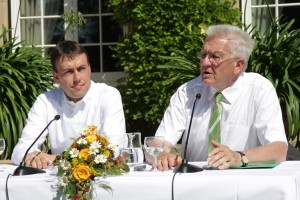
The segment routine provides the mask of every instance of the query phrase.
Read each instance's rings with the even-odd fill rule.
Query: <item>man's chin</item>
[[[67,95],[68,99],[71,101],[75,102],[75,103],[81,100],[85,95],[86,94],[73,94],[71,95]]]
[[[212,81],[210,79],[206,78],[202,78],[202,82],[207,85],[212,86]]]

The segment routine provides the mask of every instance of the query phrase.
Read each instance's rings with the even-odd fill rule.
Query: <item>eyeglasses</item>
[[[224,59],[222,57],[216,54],[210,53],[199,52],[198,54],[197,52],[197,57],[199,58],[201,62],[207,57],[211,64],[217,64],[221,61],[220,60]]]

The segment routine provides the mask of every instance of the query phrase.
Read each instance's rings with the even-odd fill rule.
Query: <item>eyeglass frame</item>
[[[220,61],[226,59],[222,57],[217,55],[216,53],[205,53],[201,51],[202,52],[197,52],[197,57],[200,61],[201,63],[207,56],[210,63],[216,65],[220,63]]]

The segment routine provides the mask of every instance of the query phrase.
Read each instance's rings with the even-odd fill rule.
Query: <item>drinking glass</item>
[[[162,152],[164,148],[164,137],[162,136],[153,136],[149,137],[145,137],[144,140],[144,147],[147,152],[154,157],[154,162],[152,162],[152,170],[157,170],[157,158],[158,154]]]
[[[142,165],[143,163],[144,158],[141,141],[141,133],[139,132],[134,132],[130,133],[126,133],[127,137],[126,143],[124,144],[124,148],[122,149],[121,154],[128,166],[133,166]]]
[[[4,151],[6,146],[5,141],[3,138],[0,138],[0,156]]]

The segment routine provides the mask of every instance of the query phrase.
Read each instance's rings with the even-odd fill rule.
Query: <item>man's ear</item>
[[[59,78],[58,77],[58,73],[56,72],[51,73],[53,74],[53,78],[56,84],[60,84]]]
[[[235,73],[238,74],[240,74],[243,70],[244,72],[244,63],[245,65],[244,59],[240,58],[239,57],[236,61],[236,66],[234,70]]]

